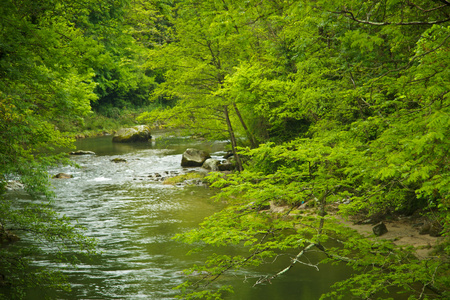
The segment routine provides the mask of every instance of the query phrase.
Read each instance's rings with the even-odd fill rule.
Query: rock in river
[[[95,152],[82,150],[78,150],[76,151],[71,152],[68,154],[73,155],[95,155]]]
[[[68,174],[64,173],[60,173],[56,174],[53,178],[62,179],[66,179],[73,178],[73,175]]]
[[[209,158],[203,163],[202,167],[205,169],[213,171],[218,171],[219,169],[220,162],[218,160],[210,158]]]
[[[115,158],[111,160],[112,162],[119,163],[123,163],[127,162],[127,160],[122,158]]]
[[[209,158],[211,158],[209,154],[205,151],[192,148],[188,148],[183,154],[182,157],[181,166],[184,167],[201,167],[205,161]]]
[[[147,125],[139,125],[129,128],[121,128],[114,136],[112,141],[118,143],[143,142],[148,142],[152,138],[151,134],[150,129]]]
[[[203,163],[202,168],[213,171],[230,171],[232,170],[234,166],[233,165],[230,161],[227,160],[223,161],[216,160],[216,159],[209,158]]]

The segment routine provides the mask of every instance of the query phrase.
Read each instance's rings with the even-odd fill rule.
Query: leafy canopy
[[[203,246],[241,245],[249,252],[246,256],[214,256],[193,270],[208,271],[204,277],[191,280],[180,286],[184,297],[215,299],[221,292],[208,285],[224,273],[234,269],[259,265],[280,254],[296,251],[291,264],[277,273],[260,278],[256,284],[269,281],[286,272],[298,262],[307,263],[303,256],[313,249],[325,252],[328,261],[342,261],[357,270],[348,280],[336,284],[334,291],[322,296],[342,300],[350,294],[359,298],[388,297],[392,287],[409,295],[411,299],[443,299],[449,296],[449,158],[450,114],[449,107],[450,75],[449,71],[450,5],[447,1],[293,1],[180,1],[173,17],[176,38],[152,52],[149,65],[165,70],[166,81],[157,88],[157,96],[174,97],[177,101],[173,109],[145,115],[148,120],[160,120],[188,126],[202,119],[217,120],[217,104],[236,105],[245,121],[261,143],[257,148],[243,148],[241,152],[246,158],[245,171],[227,176],[211,175],[212,185],[220,189],[218,199],[228,202],[227,208],[205,220],[198,229],[177,236],[179,240]],[[440,226],[442,237],[441,252],[436,256],[419,260],[412,248],[399,247],[388,241],[367,239],[347,229],[329,213],[334,211],[343,216],[372,217],[403,214],[409,215],[419,210]],[[269,212],[268,207],[286,206],[280,213]],[[342,243],[338,248],[330,241],[338,239]],[[316,213],[304,208],[305,202]],[[238,125],[237,114],[231,118]]]
[[[81,255],[94,253],[95,242],[82,235],[82,228],[52,209],[52,195],[49,184],[48,167],[69,162],[67,158],[57,153],[72,146],[73,140],[58,130],[58,126],[77,121],[82,122],[82,118],[91,111],[91,103],[98,100],[96,74],[99,65],[106,61],[105,46],[93,35],[106,29],[106,24],[113,25],[118,15],[111,1],[51,1],[5,0],[0,7],[0,91],[0,239],[2,245],[0,249],[0,297],[8,299],[25,297],[26,291],[38,287],[42,288],[71,289],[58,267],[63,264],[75,265]],[[7,186],[19,180],[29,197],[27,201],[19,201],[13,192],[6,192]],[[35,266],[33,259],[43,253],[53,258],[54,268]],[[18,238],[23,238],[24,242],[10,243]]]

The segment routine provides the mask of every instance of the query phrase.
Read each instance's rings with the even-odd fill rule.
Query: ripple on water
[[[185,278],[181,271],[190,266],[194,259],[185,255],[189,247],[171,239],[176,234],[186,230],[197,224],[206,216],[217,210],[217,205],[208,199],[212,192],[204,188],[181,188],[163,184],[150,179],[149,174],[169,172],[182,173],[186,171],[180,166],[182,149],[178,147],[173,149],[158,149],[154,146],[136,145],[113,145],[107,138],[80,141],[81,149],[95,151],[97,155],[71,157],[81,168],[71,166],[54,169],[49,172],[56,174],[61,172],[71,174],[73,178],[65,180],[52,180],[57,197],[54,205],[56,210],[87,228],[86,235],[98,239],[98,247],[102,254],[82,261],[76,270],[68,269],[64,271],[73,285],[73,292],[66,294],[58,294],[58,299],[172,299],[178,292],[171,290]],[[127,162],[119,163],[111,162],[115,158],[123,158]],[[188,147],[189,140],[183,140],[183,149]],[[43,259],[39,263],[51,265],[50,261]]]

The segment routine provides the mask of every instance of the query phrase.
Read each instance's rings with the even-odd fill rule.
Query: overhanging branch
[[[423,21],[401,22],[377,22],[368,20],[364,20],[356,18],[353,12],[347,10],[343,10],[341,11],[337,11],[333,12],[333,13],[342,15],[347,18],[359,23],[377,26],[396,25],[406,26],[419,25],[431,25],[444,23],[450,21],[450,17],[442,20],[428,21]]]

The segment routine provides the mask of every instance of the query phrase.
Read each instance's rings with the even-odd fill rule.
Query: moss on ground
[[[195,180],[200,180],[202,181],[205,176],[202,174],[194,172],[190,172],[190,173],[183,174],[172,177],[166,178],[163,183],[166,184],[174,185],[179,183],[183,183]]]

